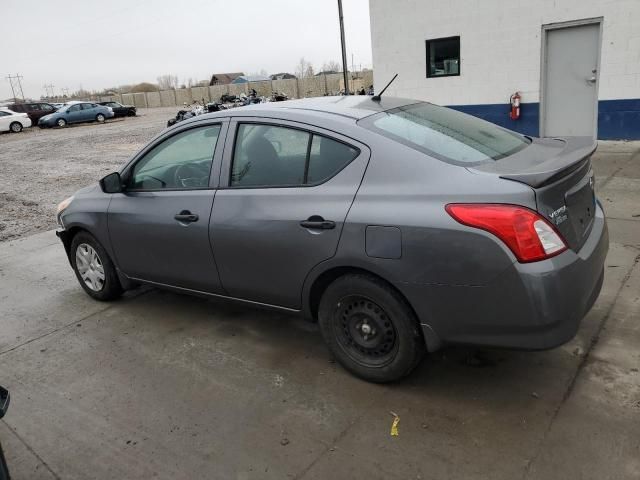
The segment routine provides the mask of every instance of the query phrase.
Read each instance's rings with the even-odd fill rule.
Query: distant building
[[[291,79],[295,79],[298,78],[294,75],[289,73],[278,73],[276,74],[270,75],[270,79],[273,80]]]
[[[271,78],[266,76],[260,75],[241,75],[234,79],[231,83],[234,84],[240,84],[245,83],[252,82],[271,81]]]
[[[340,72],[333,70],[328,70],[326,71],[322,71],[315,74],[315,76],[328,75],[336,74],[342,72]]]
[[[223,85],[232,83],[235,79],[241,76],[245,76],[243,72],[236,72],[232,73],[221,73],[213,74],[209,83],[210,86],[215,85]]]

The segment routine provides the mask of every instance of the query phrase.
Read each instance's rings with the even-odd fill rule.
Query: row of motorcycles
[[[258,96],[256,90],[251,89],[248,95],[243,93],[237,95],[223,94],[218,102],[211,102],[207,103],[202,98],[202,102],[194,101],[190,106],[185,102],[182,109],[178,111],[175,117],[168,120],[167,125],[168,127],[187,119],[206,113],[208,113],[255,104],[271,102],[278,102],[288,100],[288,96],[283,93],[273,92],[270,97]]]

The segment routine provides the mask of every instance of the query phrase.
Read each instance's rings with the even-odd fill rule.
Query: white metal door
[[[541,99],[541,136],[596,136],[598,87],[598,70],[600,46],[600,21],[596,20],[589,23],[581,23],[563,26],[546,26],[543,30],[543,67]]]

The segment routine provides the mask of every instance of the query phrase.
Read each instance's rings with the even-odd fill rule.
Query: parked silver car
[[[81,286],[94,299],[109,301],[140,282],[187,293],[227,298],[301,313],[318,321],[326,344],[341,364],[356,375],[374,382],[394,381],[411,372],[426,351],[457,343],[529,349],[549,349],[572,338],[600,292],[609,239],[602,206],[596,201],[590,157],[596,147],[591,139],[531,139],[453,110],[414,100],[368,97],[328,97],[253,106],[194,117],[162,132],[121,169],[59,204],[59,234]]]

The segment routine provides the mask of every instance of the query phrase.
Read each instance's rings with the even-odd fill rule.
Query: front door
[[[599,22],[560,27],[553,26],[545,27],[543,38],[544,43],[543,84],[541,107],[542,111],[541,136],[551,137],[560,136],[595,136],[597,120],[598,78],[598,63],[600,48],[600,26]]]
[[[230,296],[296,309],[300,308],[302,286],[307,275],[314,266],[335,254],[343,225],[363,176],[369,157],[369,149],[339,135],[288,122],[256,119],[232,123],[230,127],[236,132],[227,136],[230,144],[235,138],[235,145],[225,149],[221,183],[215,199],[210,227],[213,247],[223,286]]]
[[[224,125],[219,123],[185,129],[161,139],[122,173],[126,187],[124,193],[114,194],[109,206],[108,225],[111,242],[119,268],[129,277],[189,289],[220,294],[220,282],[209,238],[209,221],[214,200],[217,175],[211,175],[214,160],[221,155],[221,148],[217,148]]]

